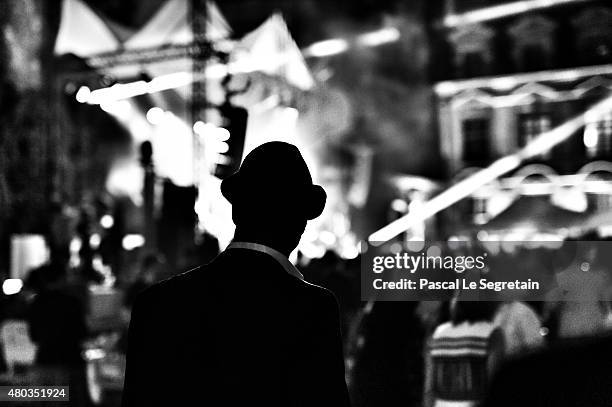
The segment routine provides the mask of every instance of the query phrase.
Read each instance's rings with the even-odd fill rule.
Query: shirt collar
[[[300,272],[289,260],[287,257],[278,251],[268,246],[258,243],[246,242],[232,241],[226,249],[244,249],[251,250],[269,255],[277,261],[285,270],[289,274],[304,281],[304,276]]]

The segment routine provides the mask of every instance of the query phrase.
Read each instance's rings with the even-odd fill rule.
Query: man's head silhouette
[[[232,205],[232,215],[236,228],[235,240],[247,241],[264,244],[274,248],[287,255],[296,247],[308,221],[317,217],[322,213],[327,195],[321,186],[313,184],[309,170],[299,150],[293,145],[282,142],[270,142],[257,147],[247,155],[238,171],[223,181],[221,187],[222,193]]]

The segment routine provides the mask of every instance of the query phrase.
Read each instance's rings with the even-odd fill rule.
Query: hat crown
[[[296,146],[283,142],[270,142],[259,146],[249,153],[236,174],[247,179],[259,182],[259,186],[272,185],[283,185],[288,188],[307,184],[312,186],[312,178],[309,170],[300,152]]]
[[[221,185],[221,191],[228,201],[233,204],[243,202],[252,207],[266,206],[292,208],[294,214],[302,213],[307,219],[313,219],[320,215],[323,210],[326,199],[325,191],[319,185],[313,185],[309,170],[300,152],[296,146],[282,142],[271,142],[260,145],[247,155],[238,171],[223,181]]]

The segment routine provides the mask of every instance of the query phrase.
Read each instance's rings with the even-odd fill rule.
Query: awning
[[[134,32],[124,40],[119,39],[112,29],[116,24],[95,12],[81,0],[63,0],[60,25],[54,49],[55,55],[73,54],[83,58],[98,54],[105,53],[156,47],[164,45],[175,45],[188,44],[193,41],[193,36],[189,14],[189,0],[169,0],[158,10],[145,26]],[[215,4],[209,0],[207,4],[207,38],[212,41],[227,38],[231,35],[231,28]]]
[[[584,224],[588,217],[587,213],[574,212],[564,209],[552,204],[548,195],[540,196],[521,196],[507,208],[494,218],[482,225],[473,226],[472,231],[478,231],[482,230],[490,232],[532,231],[547,233],[554,233],[566,229],[568,232],[577,226]]]

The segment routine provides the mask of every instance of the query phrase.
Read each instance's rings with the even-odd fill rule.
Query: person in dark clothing
[[[37,295],[31,306],[29,318],[30,334],[32,339],[38,346],[36,362],[42,365],[78,366],[83,364],[81,343],[85,339],[87,332],[85,321],[85,313],[83,305],[78,299],[60,289],[51,289],[44,291]]]
[[[90,405],[85,373],[85,362],[82,356],[83,344],[88,334],[86,319],[86,309],[84,303],[67,283],[68,257],[67,253],[53,254],[51,262],[32,271],[27,285],[34,290],[36,294],[30,305],[27,318],[31,340],[37,345],[35,379],[36,385],[61,385],[70,387],[70,405],[81,406],[86,406]]]
[[[612,406],[612,333],[607,333],[595,336],[562,340],[545,350],[531,353],[504,364],[494,379],[488,395],[482,407],[542,407],[546,406],[563,407],[605,407]]]
[[[36,269],[32,270],[27,281],[27,286],[37,292],[28,310],[28,319],[30,335],[32,339],[38,346],[36,362],[41,365],[78,366],[83,364],[81,343],[86,338],[87,332],[84,303],[68,288],[66,281],[69,257],[67,250],[60,253],[54,252],[50,262]]]
[[[335,297],[327,290],[303,281],[301,274],[286,258],[296,246],[308,220],[319,217],[325,204],[326,194],[320,186],[314,185],[307,167],[298,149],[286,143],[272,142],[258,147],[246,157],[239,171],[222,182],[222,193],[231,202],[236,232],[231,245],[209,264],[160,283],[143,292],[135,302],[130,326],[123,406],[190,406],[195,405],[228,406],[262,405],[271,406],[346,406],[350,405],[346,386],[338,307]]]
[[[353,355],[355,363],[351,373],[350,390],[354,406],[363,407],[375,406],[394,407],[411,407],[422,406],[423,364],[424,327],[416,313],[418,303],[405,301],[392,302],[380,301],[374,303],[370,311],[365,306],[361,326],[354,338]]]

